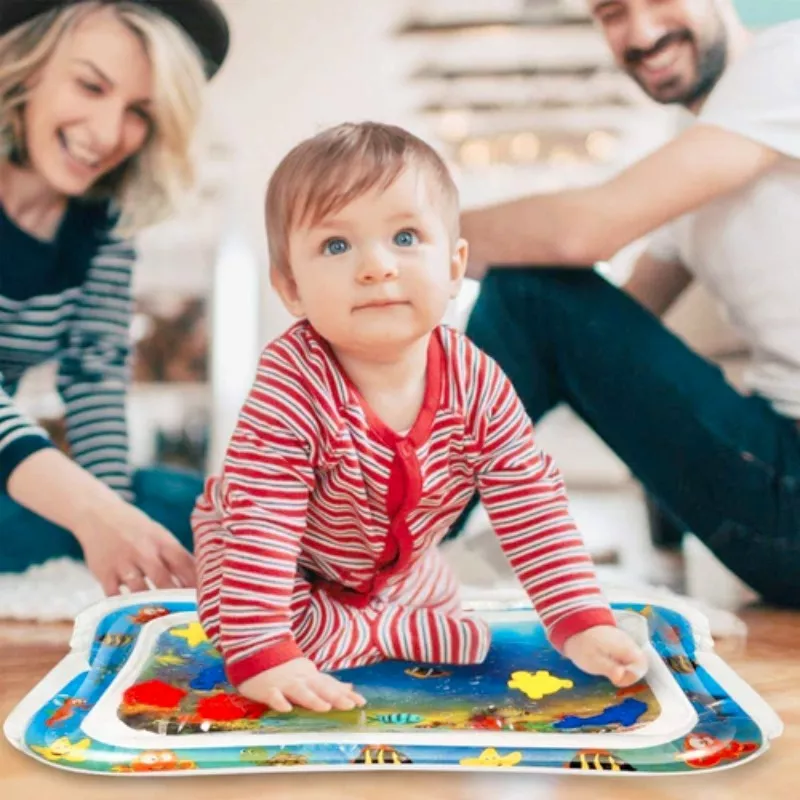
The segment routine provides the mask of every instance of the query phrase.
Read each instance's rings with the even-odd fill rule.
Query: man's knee
[[[531,304],[550,301],[560,306],[578,305],[587,307],[602,301],[602,296],[620,292],[594,270],[590,269],[542,267],[544,268],[498,268],[489,271],[483,279],[478,301],[499,298],[511,309],[516,308],[529,309]]]
[[[482,281],[480,292],[469,319],[467,333],[470,338],[487,338],[511,326],[514,330],[534,328],[540,337],[573,320],[582,326],[588,323],[593,317],[619,302],[623,293],[593,270],[561,268],[499,268],[489,271]]]

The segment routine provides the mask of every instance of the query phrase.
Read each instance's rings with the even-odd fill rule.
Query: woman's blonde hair
[[[152,65],[153,79],[153,131],[141,150],[113,171],[103,176],[91,190],[91,196],[112,198],[120,212],[116,231],[126,236],[165,218],[174,211],[178,198],[194,181],[191,145],[201,111],[202,91],[206,81],[201,54],[192,41],[178,25],[154,9],[134,2],[103,3],[98,0],[87,0],[37,16],[0,37],[0,158],[25,164],[26,150],[23,117],[29,80],[45,65],[64,36],[86,17],[101,10],[110,10],[141,39]]]

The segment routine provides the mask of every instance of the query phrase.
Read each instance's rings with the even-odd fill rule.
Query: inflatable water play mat
[[[486,595],[464,605],[490,622],[494,639],[486,662],[477,666],[434,665],[392,661],[335,674],[354,683],[369,702],[364,709],[322,714],[298,710],[283,715],[242,697],[228,684],[219,654],[208,641],[198,621],[194,593],[190,589],[129,595],[108,599],[83,612],[76,621],[69,654],[22,700],[5,723],[5,734],[15,747],[48,765],[75,771],[118,775],[232,773],[289,769],[301,771],[384,769],[471,770],[504,769],[538,772],[599,772],[611,775],[694,773],[738,766],[761,755],[782,731],[781,721],[767,704],[714,653],[706,619],[691,608],[641,597],[610,597],[619,621],[646,647],[650,670],[637,685],[618,690],[608,680],[585,675],[551,648],[533,611],[519,602]]]

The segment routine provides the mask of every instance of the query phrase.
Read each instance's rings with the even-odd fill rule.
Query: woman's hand
[[[82,546],[87,564],[109,596],[118,593],[122,584],[132,591],[147,590],[147,581],[159,588],[195,585],[193,558],[170,532],[56,449],[47,447],[34,453],[20,463],[10,476],[8,483],[9,495],[18,503],[73,534]]]
[[[132,505],[119,498],[112,507],[104,509],[103,514],[88,513],[72,531],[83,548],[87,566],[99,581],[106,595],[118,594],[124,584],[131,592],[148,590],[146,580],[156,588],[190,587],[195,585],[194,564],[192,556],[169,531]]]

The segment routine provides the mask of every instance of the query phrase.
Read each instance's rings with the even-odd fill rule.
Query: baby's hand
[[[647,660],[643,651],[626,632],[614,626],[600,625],[588,629],[569,638],[564,645],[564,655],[583,671],[589,674],[606,676],[611,682],[620,687],[631,685],[643,677],[647,669]]]
[[[350,710],[357,706],[364,706],[367,702],[362,696],[353,690],[352,684],[345,684],[322,672],[307,658],[297,658],[258,674],[244,682],[237,688],[241,694],[251,699],[264,704],[277,712],[287,713],[292,710],[292,704],[317,712],[326,712],[334,708],[341,710]]]

